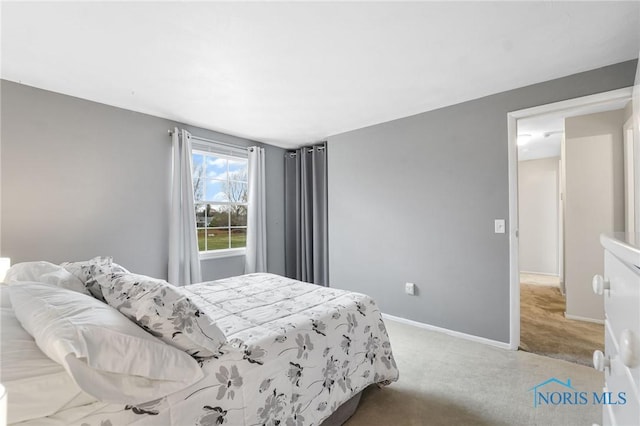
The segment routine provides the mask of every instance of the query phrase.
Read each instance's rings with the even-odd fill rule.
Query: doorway
[[[554,115],[562,117],[581,115],[621,108],[631,99],[632,87],[618,90],[513,112],[508,114],[509,150],[509,179],[510,199],[509,228],[510,252],[510,348],[514,350],[519,349],[521,338],[521,323],[520,237],[518,195],[518,152],[519,148],[517,135],[519,134],[518,123],[521,119],[523,124],[528,120],[540,119],[545,116]],[[564,200],[562,196],[564,191],[562,178],[558,178],[557,192],[558,196],[556,217],[557,221],[557,262],[552,274],[556,276],[559,285],[556,289],[558,294],[564,297],[563,279],[565,271],[564,226]],[[566,315],[567,309],[563,307],[558,308],[558,304],[549,302],[560,314],[562,320],[567,320],[571,315]],[[553,135],[549,132],[560,132],[561,128],[550,128],[542,133],[542,137],[547,132],[547,140]],[[564,173],[562,161],[558,161],[557,174],[561,177]],[[561,149],[566,147],[562,142]],[[583,320],[587,318],[571,318]]]
[[[604,330],[602,324],[568,319],[567,310],[567,296],[561,266],[564,262],[563,219],[563,180],[565,121],[566,117],[585,112],[568,110],[519,119],[517,123],[518,167],[518,188],[520,275],[520,321],[521,327],[520,350],[590,366],[593,350],[604,350]]]

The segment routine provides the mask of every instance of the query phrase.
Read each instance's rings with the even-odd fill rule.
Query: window
[[[218,149],[214,146],[194,144],[192,151],[192,169],[196,223],[199,251],[202,257],[216,257],[222,255],[244,254],[246,243],[247,211],[248,211],[247,186],[248,161],[245,152],[241,150]]]

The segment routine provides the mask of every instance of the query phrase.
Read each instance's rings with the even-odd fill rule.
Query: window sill
[[[208,252],[199,253],[199,259],[202,260],[214,259],[230,257],[239,256],[244,256],[246,253],[246,248],[237,248],[235,249],[229,249],[219,250]]]

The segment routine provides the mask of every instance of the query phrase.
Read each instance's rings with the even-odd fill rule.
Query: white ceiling
[[[640,2],[541,2],[251,2],[89,2],[1,3],[1,78],[21,83],[285,147],[318,141],[328,136],[515,88],[636,58],[639,50]]]
[[[597,113],[600,112],[618,110],[624,108],[630,101],[630,99],[619,99],[615,100],[586,105],[569,109],[533,116],[517,120],[517,133],[519,137],[523,136],[527,136],[522,144],[522,138],[518,142],[518,161],[524,161],[553,157],[559,157],[561,153],[561,143],[564,132],[564,122],[565,118]]]

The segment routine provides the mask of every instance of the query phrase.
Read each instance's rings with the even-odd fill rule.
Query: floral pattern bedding
[[[313,285],[270,274],[251,274],[242,276],[183,287],[191,297],[227,336],[227,340],[213,357],[199,359],[206,377],[191,387],[158,400],[134,407],[95,403],[60,412],[46,419],[37,419],[34,424],[76,424],[84,426],[149,425],[238,425],[276,425],[297,426],[318,425],[341,405],[370,384],[386,385],[398,379],[398,373],[387,333],[378,308],[374,301],[366,295]]]

